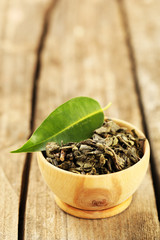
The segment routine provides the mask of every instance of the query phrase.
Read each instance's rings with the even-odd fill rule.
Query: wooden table
[[[0,0],[0,144],[1,153],[0,160],[0,239],[5,240],[23,239],[28,240],[66,240],[98,240],[109,239],[144,240],[159,239],[159,229],[158,211],[160,213],[160,89],[160,0],[120,0],[89,0],[82,1],[76,0],[22,0]],[[141,185],[134,195],[131,205],[126,211],[114,217],[101,220],[86,220],[76,218],[65,213],[55,205],[53,194],[44,182],[37,165],[35,154],[11,154],[10,151],[19,147],[26,141],[28,137],[47,115],[60,105],[69,99],[80,95],[92,97],[99,101],[103,108],[111,100],[112,106],[105,114],[110,117],[119,118],[130,122],[144,131],[150,142],[152,150],[149,169]]]

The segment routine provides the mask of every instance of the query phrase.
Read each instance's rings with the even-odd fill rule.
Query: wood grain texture
[[[23,168],[26,154],[10,154],[11,150],[15,149],[26,141],[30,133],[31,97],[32,99],[32,87],[36,62],[36,50],[41,32],[41,23],[43,20],[41,16],[44,10],[44,2],[40,1],[35,3],[26,0],[22,2],[14,0],[15,1],[0,1],[0,147],[1,151],[0,164],[0,231],[0,239],[13,240],[17,239],[18,233],[18,218],[21,182]],[[37,16],[36,25],[33,24],[34,16]]]
[[[8,54],[3,52],[1,53],[0,76],[1,92],[0,96],[1,108],[0,128],[1,136],[0,143],[1,141],[1,150],[0,165],[1,169],[0,186],[1,184],[0,193],[1,196],[0,201],[0,210],[1,216],[4,216],[3,221],[0,221],[0,232],[2,235],[2,239],[17,239],[16,235],[18,230],[18,217],[19,199],[23,166],[25,158],[25,154],[20,155],[8,153],[12,150],[16,148],[24,142],[27,138],[29,134],[30,102],[32,83],[32,77],[34,62],[33,56],[23,56]]]
[[[84,219],[102,219],[112,217],[121,213],[127,209],[131,203],[132,199],[132,196],[127,199],[120,204],[108,209],[98,210],[84,210],[72,207],[72,206],[65,203],[55,196],[54,197],[56,203],[61,209],[62,210],[68,214],[69,214],[76,217]]]
[[[5,175],[5,174],[1,167],[0,168],[0,185],[1,183],[0,192],[0,197],[1,195],[0,202],[0,239],[17,239],[17,235],[18,217],[18,197],[14,189],[10,183]],[[14,220],[14,225],[13,223]]]
[[[144,0],[139,3],[136,1],[125,1],[125,7],[127,12],[128,24],[130,29],[131,39],[134,51],[135,58],[137,71],[137,75],[144,108],[145,120],[146,120],[153,151],[155,166],[157,174],[157,183],[160,188],[160,127],[159,123],[160,117],[160,70],[159,66],[160,58],[160,16],[159,12],[160,8],[160,1],[146,1]],[[144,21],[143,16],[146,16]]]
[[[132,123],[142,130],[142,123],[135,86],[133,80],[130,61],[127,47],[125,43],[125,33],[121,23],[121,18],[116,1],[111,1],[95,0],[91,2],[87,0],[82,4],[77,0],[66,1],[60,0],[53,11],[51,17],[49,30],[43,51],[41,57],[42,68],[40,74],[38,89],[38,102],[36,114],[36,126],[38,126],[45,117],[58,106],[67,100],[73,97],[83,95],[89,96],[98,100],[103,107],[107,102],[112,101],[113,105],[107,112],[108,116],[124,119]],[[159,239],[159,226],[151,177],[149,169],[143,182],[138,190],[135,194],[131,205],[125,212],[112,218],[100,220],[89,220],[79,219],[66,214],[55,205],[53,194],[44,183],[37,166],[35,155],[31,167],[26,213],[25,239],[44,239],[48,240],[53,239],[87,240],[108,239]]]
[[[38,44],[38,40],[40,39],[41,29],[44,19],[44,14],[51,0],[45,0],[47,1],[41,0],[34,1],[28,0],[22,0],[24,1],[16,0],[8,1],[2,0],[0,3],[0,14],[1,18],[0,27],[0,49],[4,50],[11,53],[24,52],[33,52],[37,50]]]

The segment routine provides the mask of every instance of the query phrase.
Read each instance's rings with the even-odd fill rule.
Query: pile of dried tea
[[[106,174],[116,172],[127,168],[138,162],[143,155],[143,147],[145,139],[138,137],[134,129],[130,132],[125,128],[119,126],[113,120],[107,119],[109,120],[105,120],[103,126],[95,130],[93,136],[89,139],[82,141],[78,143],[69,143],[64,145],[62,144],[60,145],[54,142],[49,142],[46,146],[46,153],[45,153],[47,161],[56,166],[60,168],[77,174],[94,175]]]

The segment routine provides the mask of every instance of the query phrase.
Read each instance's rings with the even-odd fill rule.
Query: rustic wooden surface
[[[160,2],[156,0],[129,1],[125,0],[106,1],[102,0],[83,1],[73,0],[68,1],[62,0],[38,0],[34,1],[28,0],[19,1],[15,0],[9,1],[1,0],[0,5],[0,140],[1,145],[0,170],[0,239],[12,240],[17,239],[34,240],[67,239],[71,240],[128,239],[153,239],[158,240],[160,232],[158,216],[158,207],[160,203],[160,129],[159,125],[160,115],[160,72],[159,67],[160,57]],[[129,209],[117,216],[101,220],[90,220],[78,219],[63,212],[55,204],[53,194],[42,180],[37,164],[35,154],[12,154],[8,152],[23,144],[31,133],[51,111],[70,98],[81,95],[92,97],[98,100],[102,107],[112,100],[112,107],[106,112],[107,116],[119,118],[130,122],[144,131],[149,139],[152,148],[151,165],[141,185],[134,195]]]

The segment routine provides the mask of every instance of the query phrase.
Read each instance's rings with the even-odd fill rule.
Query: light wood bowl
[[[139,162],[132,166],[124,170],[115,173],[100,175],[82,175],[63,170],[54,166],[47,161],[43,156],[42,152],[38,152],[37,155],[38,162],[41,173],[45,181],[49,187],[54,193],[56,202],[61,209],[68,213],[78,217],[92,219],[109,217],[117,214],[121,212],[127,208],[131,202],[132,196],[142,181],[145,175],[149,163],[150,151],[149,143],[146,138],[144,145],[144,155]],[[135,129],[137,134],[140,136],[144,136],[144,134],[134,126],[127,122],[116,119],[112,119],[119,125],[127,128],[128,130]]]

